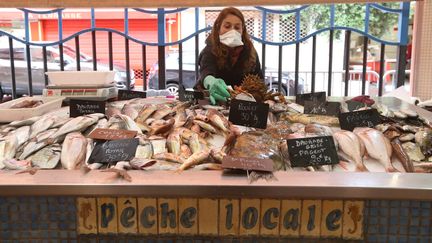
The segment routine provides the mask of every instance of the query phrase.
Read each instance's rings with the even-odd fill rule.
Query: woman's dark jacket
[[[240,53],[236,62],[233,66],[231,60],[231,55],[228,55],[225,67],[220,69],[217,64],[217,59],[215,55],[211,52],[212,47],[207,40],[207,45],[201,52],[198,59],[199,67],[199,75],[196,86],[198,88],[203,88],[203,81],[207,75],[213,75],[214,77],[223,79],[227,85],[231,85],[232,87],[241,85],[243,78],[248,74],[254,74],[258,75],[263,78],[261,67],[258,56],[256,54],[256,61],[255,66],[252,70],[248,72],[244,70],[244,63],[248,61],[249,56],[247,51],[244,47]]]

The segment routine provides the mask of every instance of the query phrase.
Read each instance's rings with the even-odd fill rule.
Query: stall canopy
[[[216,6],[244,6],[267,5],[282,5],[305,4],[319,4],[342,3],[355,3],[378,2],[401,2],[394,0],[389,0],[385,1],[379,0],[330,0],[332,1],[324,0],[209,0],[205,1],[199,0],[164,0],[154,1],[132,0],[119,1],[117,0],[85,0],[87,1],[79,0],[55,0],[57,1],[49,0],[12,0],[10,1],[0,1],[0,7],[8,7],[45,8],[74,7],[147,7],[151,8],[174,7],[193,7]]]

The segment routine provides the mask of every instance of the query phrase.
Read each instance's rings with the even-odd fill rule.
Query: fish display
[[[92,114],[71,118],[54,112],[20,121],[16,121],[0,126],[0,169],[15,170],[25,170],[30,168],[49,169],[75,169],[84,168],[92,170],[98,169],[133,170],[151,171],[156,170],[168,170],[179,173],[186,170],[222,170],[221,164],[225,156],[262,158],[273,160],[273,170],[295,171],[302,170],[310,171],[407,172],[432,172],[432,128],[411,110],[391,110],[381,104],[373,104],[385,121],[374,127],[358,127],[351,131],[341,130],[336,117],[300,113],[292,108],[289,101],[270,94],[262,94],[259,101],[270,98],[264,102],[270,105],[267,129],[246,128],[232,124],[228,119],[229,107],[223,106],[197,105],[191,102],[182,102],[170,99],[165,99],[154,101],[150,98],[135,99],[127,101],[116,101],[108,103],[106,114]],[[87,136],[97,128],[134,130],[139,141],[134,158],[129,161],[121,161],[114,163],[88,162],[96,142]],[[304,138],[317,136],[332,136],[341,162],[335,165],[294,168],[291,164],[287,139]],[[235,95],[245,91],[241,89],[236,89]],[[259,96],[257,90],[254,96]]]

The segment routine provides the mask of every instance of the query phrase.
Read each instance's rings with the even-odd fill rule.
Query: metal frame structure
[[[251,36],[253,40],[262,43],[262,58],[263,72],[265,72],[265,59],[266,45],[279,46],[279,53],[278,88],[281,89],[282,69],[282,46],[296,45],[295,66],[295,94],[298,90],[299,72],[300,43],[311,38],[314,42],[312,56],[312,92],[315,92],[315,82],[316,36],[323,32],[329,31],[330,35],[329,45],[330,51],[329,60],[328,93],[331,97],[333,52],[333,39],[335,30],[345,30],[345,53],[344,58],[345,74],[345,90],[344,95],[348,96],[349,76],[348,64],[349,60],[349,46],[351,33],[355,32],[364,36],[362,84],[361,94],[365,94],[367,57],[366,52],[369,39],[381,43],[381,51],[380,60],[381,68],[384,64],[384,54],[386,45],[398,46],[397,67],[397,78],[396,87],[404,85],[406,64],[405,53],[407,48],[409,13],[409,2],[401,2],[399,9],[388,8],[378,4],[370,3],[365,4],[365,21],[363,30],[342,26],[335,26],[335,4],[330,4],[330,27],[320,29],[303,37],[300,37],[301,13],[310,6],[306,5],[294,9],[286,10],[276,10],[263,7],[254,7],[262,13],[262,37]],[[60,70],[64,71],[63,58],[63,45],[67,40],[75,39],[76,48],[79,52],[79,36],[88,32],[92,32],[92,45],[93,69],[97,70],[97,63],[96,32],[107,32],[109,43],[109,66],[112,71],[113,64],[112,33],[117,34],[125,38],[127,80],[128,88],[130,88],[130,80],[129,41],[142,45],[143,67],[144,80],[147,78],[145,73],[146,55],[146,46],[158,46],[159,78],[159,89],[165,89],[165,47],[176,45],[182,50],[182,44],[191,38],[195,38],[195,57],[197,61],[199,46],[199,35],[204,32],[209,31],[210,27],[199,29],[199,9],[195,7],[195,32],[181,40],[170,42],[165,42],[165,14],[176,13],[186,10],[188,8],[180,8],[168,10],[163,8],[152,10],[133,8],[133,10],[157,15],[158,38],[156,43],[139,40],[129,35],[129,27],[128,8],[124,8],[124,32],[108,28],[98,28],[96,24],[95,9],[91,8],[91,28],[82,30],[68,37],[63,37],[62,24],[62,14],[64,8],[42,11],[20,8],[24,15],[25,28],[25,41],[4,31],[0,31],[0,35],[8,36],[10,52],[13,53],[13,39],[26,45],[29,91],[29,95],[33,95],[32,84],[31,63],[29,50],[31,45],[42,47],[45,54],[47,46],[58,45],[60,52]],[[266,17],[268,13],[275,14],[294,14],[296,21],[296,37],[294,41],[284,42],[274,42],[266,41]],[[47,43],[35,43],[30,40],[29,13],[40,14],[56,13],[58,17],[58,41]],[[371,7],[386,13],[399,14],[398,41],[394,42],[383,40],[369,34],[369,15]],[[12,97],[16,99],[14,61],[11,53],[12,91]],[[380,73],[378,85],[379,89],[378,95],[382,96],[383,86],[383,73]],[[179,52],[179,68],[182,74],[182,51]],[[77,70],[80,70],[79,55],[77,55]],[[44,71],[48,70],[45,56],[44,61]],[[182,85],[182,75],[180,75],[179,85]],[[144,91],[148,89],[144,81]],[[198,66],[194,71],[198,74]],[[44,83],[48,83],[47,76]]]

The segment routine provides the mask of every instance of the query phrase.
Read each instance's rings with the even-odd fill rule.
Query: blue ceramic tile
[[[63,240],[60,242],[64,243],[68,243],[68,241],[67,240]]]
[[[393,207],[400,207],[401,203],[401,202],[397,200],[394,200],[390,201],[390,206]]]
[[[59,224],[59,229],[62,230],[67,230],[68,229],[68,225],[69,223],[65,221],[61,222]]]
[[[369,203],[370,201],[370,206],[373,207],[378,207],[379,206],[379,202],[381,201],[375,200],[370,200]]]
[[[53,238],[57,238],[58,236],[58,232],[56,231],[50,231],[50,237]]]
[[[48,240],[49,236],[49,231],[43,230],[44,231],[40,231],[40,234],[42,238],[47,238]]]
[[[398,243],[408,243],[408,237],[407,236],[399,235],[398,239]]]
[[[399,220],[399,224],[402,225],[408,225],[408,217],[400,217]]]
[[[39,207],[40,211],[47,211],[47,204],[40,204]]]
[[[388,230],[388,228],[383,226],[379,226],[378,229],[379,233],[382,234],[387,234]]]
[[[370,214],[372,216],[377,216],[378,214],[378,208],[371,208],[370,211],[369,215]]]
[[[76,238],[77,236],[77,235],[76,231],[69,231],[69,237],[72,238]]]
[[[409,214],[409,209],[407,208],[401,208],[400,211],[400,216],[408,216]]]
[[[18,211],[18,206],[16,205],[9,205],[9,209],[11,212],[15,212]]]
[[[432,202],[422,201],[420,204],[421,208],[431,208],[431,206]]]
[[[399,208],[391,208],[390,210],[390,214],[391,216],[395,216],[399,215]]]
[[[410,201],[410,207],[416,207],[416,208],[420,207],[421,203],[420,205],[420,201]]]
[[[431,214],[431,210],[429,209],[422,209],[421,212],[421,216],[424,217],[429,217]]]
[[[371,225],[375,225],[378,224],[378,218],[374,217],[371,217],[369,220],[369,224]]]
[[[389,205],[389,201],[387,200],[381,200],[380,202],[380,206],[384,207],[388,207]]]
[[[408,232],[408,226],[400,226],[399,229],[399,233],[403,235],[406,235]]]
[[[431,229],[428,227],[427,227],[423,226],[425,227],[420,227],[420,235],[430,235],[431,233]]]
[[[431,218],[422,218],[421,223],[421,225],[425,227],[429,227],[431,223],[432,218],[431,220]]]
[[[49,240],[43,240],[42,243],[50,243]]]
[[[390,225],[397,225],[399,221],[399,217],[397,216],[392,216],[388,219],[390,219]]]
[[[380,208],[379,211],[379,215],[382,216],[388,216],[389,214],[389,209],[387,208]]]
[[[410,241],[408,242],[418,242],[419,239],[418,236],[412,235],[410,235],[408,240]]]
[[[0,224],[2,229],[4,230],[8,230],[9,228],[9,223],[8,222],[6,223],[2,223]]]
[[[387,242],[394,243],[398,242],[398,237],[396,236],[389,236],[389,238]]]
[[[411,235],[418,234],[419,232],[419,227],[415,226],[409,226],[409,234]]]
[[[39,229],[39,222],[36,221],[31,223],[31,228],[37,230],[35,229]]]
[[[411,226],[418,226],[420,223],[420,219],[417,217],[412,217],[410,223]]]
[[[58,218],[56,214],[52,213],[50,214],[49,215],[49,220],[52,221],[57,221]]]
[[[401,202],[401,206],[404,207],[409,207],[410,205],[410,201],[406,200],[402,200]]]
[[[19,231],[13,231],[11,235],[12,238],[19,238],[21,235]]]
[[[63,238],[67,238],[68,236],[68,232],[66,231],[60,231],[60,237]]]
[[[32,238],[36,238],[36,237],[40,236],[40,231],[30,231],[30,234]]]
[[[0,221],[5,222],[9,220],[9,218],[8,214],[4,213],[1,213],[0,216]]]
[[[50,203],[49,205],[48,203],[48,212],[53,212],[57,211],[57,206],[54,204]]]
[[[411,208],[411,216],[420,216],[420,209],[417,207],[413,208]]]
[[[28,231],[21,231],[21,237],[25,238],[29,238],[30,236],[30,232]]]
[[[398,227],[396,226],[392,226],[391,228],[390,226],[389,233],[390,234],[397,234],[398,230]]]

